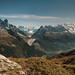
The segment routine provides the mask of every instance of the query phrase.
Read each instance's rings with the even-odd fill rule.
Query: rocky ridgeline
[[[0,18],[0,29],[7,30],[12,30],[17,33],[19,33],[25,35],[25,33],[17,28],[15,25],[9,24],[7,19],[6,18],[3,22]]]
[[[41,26],[32,36],[32,38],[37,38],[46,33],[64,33],[69,31],[61,25],[53,26],[49,26],[51,25],[47,26]]]
[[[6,18],[3,22],[0,18],[0,28],[3,29],[13,29],[17,27],[13,25],[8,23],[8,20]]]
[[[21,75],[25,73],[21,70],[22,67],[18,64],[12,61],[11,61],[7,58],[0,54],[0,75],[4,75],[3,74],[7,75],[7,72],[9,72],[13,70],[20,69],[20,71],[19,71]]]

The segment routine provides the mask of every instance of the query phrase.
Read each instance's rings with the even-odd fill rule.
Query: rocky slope
[[[36,39],[28,39],[27,43],[31,46],[32,44]]]
[[[32,47],[29,46],[26,41],[21,38],[18,34],[11,30],[6,30],[8,31],[1,29],[0,30],[0,54],[2,54],[7,57],[25,57],[38,56],[42,56],[44,53],[40,51],[36,50]]]
[[[12,72],[13,75],[16,74],[16,75],[19,74],[20,75],[21,74],[22,75],[26,74],[21,70],[23,68],[18,64],[12,61],[11,61],[2,55],[0,53],[0,75],[9,75],[9,72],[14,71],[14,73]],[[16,71],[14,70],[18,70],[18,73]]]

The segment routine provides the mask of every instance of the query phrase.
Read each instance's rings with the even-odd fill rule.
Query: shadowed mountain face
[[[63,51],[75,48],[75,35],[71,35],[73,34],[66,32],[68,33],[46,33],[42,35],[37,39],[35,41],[33,44],[33,46],[37,46],[38,48],[38,46],[42,48],[40,49],[42,49],[49,52],[50,51],[62,51],[63,49]]]
[[[25,57],[38,56],[42,56],[44,53],[42,51],[36,50],[32,47],[28,45],[26,41],[28,37],[26,36],[24,32],[20,30],[15,26],[11,24],[9,24],[7,19],[6,18],[3,22],[0,18],[0,54],[2,54],[7,57]],[[23,34],[23,38],[22,36]]]
[[[75,54],[75,49],[62,53],[58,54],[55,56],[53,57],[56,58],[61,58],[65,57],[74,56]]]
[[[16,33],[12,30],[10,29],[8,30],[0,29],[0,54],[2,54],[7,57],[25,57],[38,56],[42,56],[44,53],[41,51],[36,50],[32,47],[28,45],[25,41],[26,40],[24,40]]]
[[[75,49],[62,53],[58,54],[52,57],[51,59],[55,61],[56,59],[57,61],[56,62],[60,61],[62,64],[70,64],[75,65]]]
[[[32,46],[36,49],[49,53],[51,53],[48,55],[52,56],[60,52],[62,52],[70,49],[74,49],[75,47],[75,35],[70,33],[71,32],[69,32],[62,26],[58,25],[57,27],[46,26],[44,27],[40,27],[36,33],[34,33],[32,37],[37,39],[34,41]]]

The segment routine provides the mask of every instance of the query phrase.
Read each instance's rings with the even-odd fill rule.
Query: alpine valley
[[[41,26],[32,36],[30,33],[31,37],[28,37],[29,34],[25,34],[25,31],[23,31],[17,28],[15,25],[9,24],[7,19],[6,18],[3,22],[0,18],[0,75],[75,75],[75,48],[75,36],[74,29],[70,31],[70,28],[65,27],[65,25],[58,25],[53,27],[49,25],[50,26]]]

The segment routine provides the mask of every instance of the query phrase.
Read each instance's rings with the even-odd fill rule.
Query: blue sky
[[[69,22],[71,23],[75,23],[75,0],[0,0],[0,18],[3,20],[7,18],[9,21],[9,23],[13,24],[17,26],[21,25],[28,26],[33,26],[38,27],[42,25],[55,25]]]

